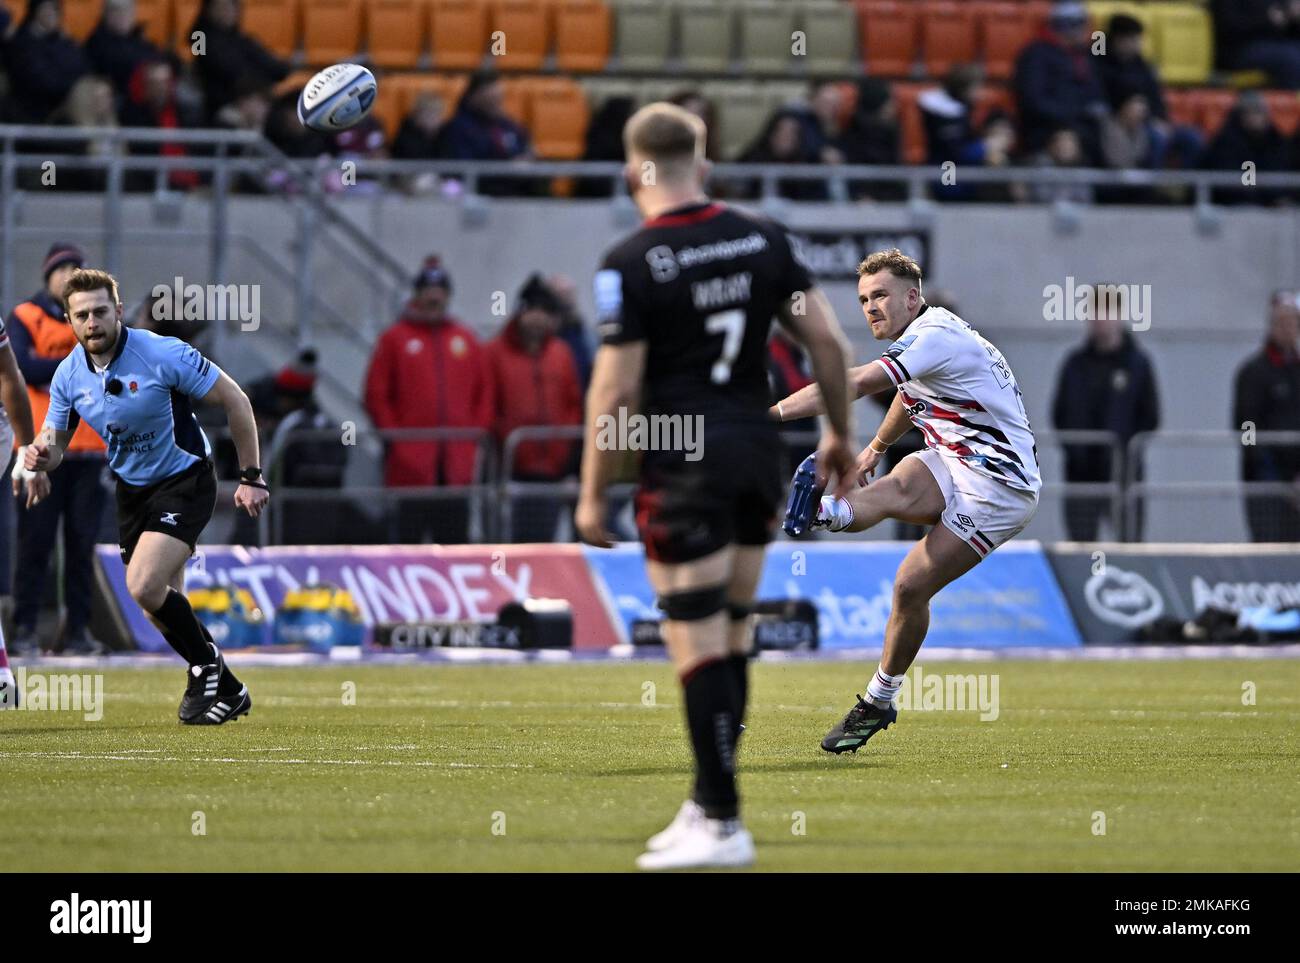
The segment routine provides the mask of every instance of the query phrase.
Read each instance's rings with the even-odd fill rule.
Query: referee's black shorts
[[[184,541],[193,552],[200,535],[212,517],[215,509],[217,489],[214,465],[210,460],[204,459],[187,469],[151,485],[135,486],[118,479],[116,483],[116,500],[120,551],[123,564],[129,564],[139,538],[146,531],[159,532]]]
[[[641,484],[635,498],[636,520],[648,559],[669,564],[682,564],[702,558],[732,544],[749,547],[766,546],[771,540],[778,508],[784,497],[783,446],[775,429],[767,426],[730,426],[706,435],[702,459],[687,462],[680,452],[646,452],[642,461]]]

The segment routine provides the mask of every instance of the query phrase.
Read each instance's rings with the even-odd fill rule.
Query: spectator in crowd
[[[951,69],[941,86],[921,91],[918,101],[926,137],[928,164],[939,165],[948,162],[958,163],[970,144],[977,140],[973,119],[975,97],[983,78],[982,68],[973,64],[959,64]]]
[[[72,654],[95,653],[102,648],[88,633],[93,585],[93,553],[107,494],[100,477],[105,467],[105,444],[84,421],[75,431],[59,471],[50,473],[51,495],[31,508],[16,498],[18,551],[16,567],[13,652],[33,655],[40,647],[37,629],[55,540],[62,519],[65,615],[61,651]],[[62,303],[62,289],[73,272],[85,264],[85,254],[73,243],[56,243],[49,249],[42,266],[44,288],[14,308],[6,324],[16,358],[27,384],[35,426],[43,425],[50,402],[49,386],[60,363],[78,346]]]
[[[1016,62],[1013,84],[1018,103],[1023,146],[1029,152],[1041,151],[1059,128],[1068,127],[1075,130],[1089,162],[1097,157],[1097,123],[1107,111],[1105,93],[1094,69],[1087,10],[1082,2],[1058,2],[1052,8],[1043,34],[1023,49]]]
[[[446,119],[445,105],[441,96],[433,92],[424,92],[418,96],[411,110],[403,120],[392,145],[392,158],[399,160],[433,160],[439,157],[438,139]]]
[[[576,286],[570,277],[556,273],[546,279],[547,286],[558,300],[560,321],[558,335],[570,348],[576,367],[584,396],[589,382],[593,363],[593,350],[585,322],[578,309]]]
[[[100,22],[85,44],[85,53],[92,69],[107,78],[112,84],[120,105],[125,103],[131,79],[140,64],[163,59],[167,55],[144,35],[142,25],[135,22],[135,0],[106,0]]]
[[[439,153],[446,158],[461,160],[507,160],[532,157],[532,148],[527,130],[506,113],[504,107],[504,90],[500,77],[493,72],[481,71],[472,75],[453,115],[441,130]]]
[[[772,405],[813,382],[809,361],[803,347],[786,333],[783,328],[774,326],[768,344],[768,378],[772,394]],[[781,428],[782,433],[814,433],[818,431],[816,417],[812,417],[782,423]],[[806,445],[787,446],[788,471],[792,474],[806,455],[806,448],[816,446],[816,434],[811,434],[812,440]]]
[[[365,381],[365,407],[379,430],[406,428],[492,428],[495,412],[494,384],[488,357],[468,327],[446,312],[452,292],[451,279],[436,256],[429,257],[414,280],[414,292],[398,321],[378,338]],[[475,481],[479,449],[474,441],[392,440],[386,444],[386,486],[397,488],[470,485]],[[393,536],[396,541],[421,541],[429,536],[440,542],[466,542],[469,522],[463,501],[400,499]]]
[[[1085,166],[1085,157],[1077,130],[1068,124],[1055,129],[1049,138],[1044,149],[1029,159],[1029,166],[1041,168],[1072,168]],[[1093,199],[1093,190],[1088,184],[1052,184],[1044,182],[1030,184],[1028,194],[1031,201],[1038,203],[1070,202],[1080,204],[1090,204]]]
[[[897,106],[888,83],[877,78],[863,78],[858,81],[854,110],[839,142],[846,163],[858,165],[895,165],[902,162],[901,137]],[[849,185],[850,196],[857,200],[896,201],[906,198],[906,185],[884,182],[852,181]]]
[[[1188,125],[1174,124],[1170,121],[1163,89],[1154,68],[1142,54],[1144,27],[1140,21],[1126,14],[1116,14],[1111,17],[1106,32],[1106,53],[1093,58],[1111,110],[1117,112],[1137,94],[1144,96],[1149,117],[1145,125],[1150,144],[1149,166],[1159,169],[1169,166],[1196,168],[1204,148],[1204,139],[1199,129]]]
[[[62,9],[60,0],[29,0],[25,18],[5,47],[6,72],[9,76],[11,107],[17,119],[30,123],[42,123],[64,102],[78,79],[89,71],[89,64],[80,46],[62,30]]]
[[[166,58],[139,63],[128,85],[127,100],[121,115],[123,126],[175,130],[197,127],[201,119],[186,109],[177,97],[175,73],[172,65]],[[177,142],[148,143],[136,142],[131,145],[132,154],[183,157],[189,155],[189,149],[185,144]],[[176,190],[189,190],[199,185],[200,179],[198,171],[175,169],[166,174],[168,186]],[[154,176],[151,172],[136,172],[128,175],[128,188],[135,190],[148,190],[153,188]]]
[[[90,127],[114,128],[118,126],[113,89],[107,80],[99,76],[86,74],[75,83],[64,104],[49,118],[54,124],[79,128]],[[104,169],[80,168],[64,165],[57,173],[56,187],[67,190],[103,191],[107,181],[107,173]],[[54,153],[79,154],[89,157],[107,157],[123,154],[123,144],[108,138],[95,137],[76,142],[63,141],[51,146]]]
[[[1147,169],[1153,167],[1153,147],[1149,123],[1150,117],[1148,101],[1144,93],[1135,91],[1120,101],[1115,110],[1102,119],[1100,141],[1103,164],[1108,168],[1120,170]],[[1097,192],[1100,200],[1116,203],[1150,203],[1154,195],[1150,188],[1131,186],[1105,188]]]
[[[1011,165],[1016,143],[1016,124],[1005,111],[993,110],[985,119],[976,138],[966,143],[961,149],[956,159],[958,167],[978,167],[1003,168]],[[1019,183],[970,185],[958,183],[940,186],[938,196],[942,199],[975,200],[991,203],[1013,203],[1026,201],[1028,193],[1024,185]]]
[[[264,128],[267,139],[290,158],[314,158],[329,154],[330,144],[327,135],[313,130],[302,124],[297,115],[297,106],[300,90],[285,91],[274,98]]]
[[[608,98],[598,107],[589,124],[586,134],[586,144],[582,160],[587,161],[624,161],[625,155],[622,132],[635,107],[633,99],[627,96],[613,96]],[[582,197],[609,197],[613,191],[610,178],[578,178],[575,187],[575,195]]]
[[[358,163],[368,160],[385,160],[389,155],[385,130],[373,112],[353,126],[332,135],[331,153],[337,161]],[[343,165],[336,162],[331,172],[336,183],[332,185],[336,190],[358,193],[376,193],[380,183],[367,173],[367,168],[360,164],[351,170],[351,176],[345,177]]]
[[[1123,455],[1130,440],[1140,432],[1153,431],[1159,426],[1159,405],[1155,374],[1151,361],[1125,327],[1126,311],[1122,286],[1094,285],[1087,321],[1088,329],[1085,342],[1067,356],[1059,372],[1053,403],[1053,426],[1059,431],[1087,430],[1112,432],[1117,437],[1118,455],[1104,445],[1068,444],[1064,446],[1066,480],[1071,483],[1100,483],[1124,479],[1126,468],[1134,472],[1129,476],[1141,481],[1143,465],[1125,466]],[[1071,540],[1096,541],[1101,518],[1109,517],[1115,539],[1124,537],[1122,516],[1111,514],[1112,501],[1106,497],[1072,496],[1065,499],[1065,524]],[[1140,510],[1131,521],[1132,538],[1141,540],[1142,519]]]
[[[539,274],[532,274],[519,293],[517,309],[500,334],[485,347],[494,379],[496,406],[494,432],[502,445],[513,430],[527,426],[576,426],[582,423],[583,396],[572,352],[557,335],[563,305]],[[576,442],[567,440],[537,441],[520,443],[515,451],[511,478],[516,481],[555,482],[574,472]],[[557,498],[525,497],[512,501],[510,540],[521,542],[552,542],[562,504]]]
[[[844,88],[840,81],[820,80],[812,82],[807,104],[801,115],[804,128],[803,140],[807,145],[813,162],[825,164],[844,163],[845,157],[839,141],[843,133],[843,112],[846,107]]]
[[[706,134],[705,155],[708,160],[719,161],[721,156],[717,135],[718,126],[716,106],[697,89],[689,88],[679,92],[668,98],[668,102],[683,108],[696,116],[705,124]]]
[[[1214,0],[1212,8],[1215,26],[1216,54],[1219,68],[1233,70],[1261,70],[1269,75],[1271,86],[1300,90],[1300,3],[1295,0]]]
[[[215,120],[232,100],[252,89],[269,89],[288,75],[291,65],[273,55],[254,38],[240,30],[240,0],[204,0],[201,8],[188,33],[192,37],[196,31],[202,35],[203,53],[194,57],[194,64],[203,92],[209,118]]]
[[[785,107],[777,110],[771,117],[761,134],[739,158],[741,163],[810,164],[817,163],[814,145],[807,141],[807,128],[799,108]],[[804,179],[780,178],[777,182],[778,195],[792,200],[807,201],[828,200],[829,195],[826,183],[820,179]],[[753,195],[758,195],[762,186],[756,180],[751,188]]]
[[[1284,172],[1290,167],[1290,146],[1273,123],[1267,104],[1258,92],[1248,90],[1241,93],[1234,108],[1207,148],[1203,164],[1207,169],[1243,172],[1245,164],[1250,163],[1254,172]],[[1287,199],[1287,191],[1249,186],[1237,187],[1215,188],[1212,193],[1214,202],[1227,205],[1252,203],[1275,204]]]
[[[1294,290],[1276,292],[1271,299],[1268,329],[1264,347],[1239,368],[1235,377],[1232,431],[1300,431],[1300,293]],[[1245,496],[1246,517],[1253,542],[1300,542],[1300,444],[1243,444],[1241,467],[1242,481],[1283,483],[1295,486],[1287,495]]]

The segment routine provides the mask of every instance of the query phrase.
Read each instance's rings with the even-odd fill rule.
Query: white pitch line
[[[122,754],[98,754],[74,752],[0,752],[0,759],[39,758],[80,761],[107,761],[238,764],[372,766],[397,767],[408,766],[430,768],[465,769],[532,769],[532,765],[502,764],[445,763],[421,760],[404,761],[392,760],[368,760],[281,758],[270,759],[222,757],[141,756]]]

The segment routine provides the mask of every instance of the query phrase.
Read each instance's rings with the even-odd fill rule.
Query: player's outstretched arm
[[[581,489],[575,516],[575,525],[583,541],[598,547],[611,547],[613,542],[606,529],[606,490],[621,454],[610,446],[599,444],[602,427],[617,418],[620,407],[635,408],[640,402],[646,355],[646,341],[640,340],[619,344],[604,344],[598,350],[594,360],[592,378],[587,398],[586,424],[581,471]]]
[[[12,349],[9,345],[5,344],[0,349],[0,406],[6,413],[12,426],[18,444],[25,446],[31,444],[35,439],[35,431],[26,383]]]
[[[857,482],[862,486],[867,485],[869,476],[873,474],[880,459],[888,449],[893,444],[911,427],[910,418],[899,394],[895,395],[873,439],[858,456],[856,468]]]
[[[260,468],[260,453],[256,422],[250,401],[237,383],[222,371],[213,387],[203,398],[203,402],[223,405],[226,412],[241,471],[252,468]],[[252,517],[258,517],[270,496],[264,484],[251,484],[244,482],[237,488],[234,499],[236,506],[243,509]]]

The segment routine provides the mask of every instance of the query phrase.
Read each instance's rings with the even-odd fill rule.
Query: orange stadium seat
[[[1234,106],[1237,98],[1236,91],[1217,90],[1201,90],[1196,92],[1195,99],[1199,105],[1200,127],[1211,138],[1216,135]]]
[[[927,74],[937,78],[946,74],[954,65],[974,62],[977,58],[977,14],[969,3],[955,0],[930,0],[921,5],[922,50]]]
[[[517,122],[527,128],[531,128],[531,94],[530,85],[533,81],[528,78],[507,78],[502,81],[503,97],[503,108],[506,114]]]
[[[64,31],[80,42],[84,42],[94,30],[101,19],[103,7],[103,0],[62,0],[62,23]]]
[[[901,144],[902,164],[923,164],[927,156],[927,145],[923,121],[918,103],[918,96],[922,90],[932,86],[931,84],[908,83],[894,83],[893,88],[894,98],[898,106],[901,132]]]
[[[1275,90],[1266,92],[1263,95],[1269,107],[1270,114],[1275,125],[1286,138],[1292,136],[1300,125],[1300,94],[1290,91]]]
[[[494,65],[504,70],[539,70],[550,47],[550,9],[545,0],[493,0],[491,8],[491,33],[489,37],[489,53],[493,53],[498,40],[503,43],[505,52],[492,58]]]
[[[307,0],[303,13],[303,44],[307,61],[314,65],[322,66],[352,59],[361,48],[363,19],[362,0]]]
[[[978,2],[970,4],[979,22],[980,45],[986,76],[993,80],[1005,80],[1013,76],[1015,63],[1022,49],[1035,38],[1046,19],[1048,5],[1044,3],[1009,2],[1005,0],[995,2]]]
[[[586,97],[578,83],[569,78],[544,78],[529,82],[531,130],[535,152],[540,158],[569,160],[580,158],[584,152],[586,132],[590,116]]]
[[[173,33],[172,6],[170,0],[136,0],[136,21],[143,27],[144,36],[154,44],[164,49],[170,46]]]
[[[612,29],[611,12],[604,0],[558,0],[553,4],[557,66],[560,70],[574,72],[598,72],[603,70],[610,54]]]
[[[996,110],[1001,111],[1013,117],[1017,115],[1017,107],[1014,94],[1010,89],[1004,86],[994,86],[984,85],[976,91],[972,115],[972,123],[976,129],[982,126],[989,114]]]
[[[378,78],[376,96],[373,109],[374,115],[384,129],[387,140],[391,142],[395,136],[405,115],[402,109],[403,88],[399,81],[403,75],[390,74]]]
[[[1200,123],[1200,104],[1197,98],[1197,91],[1171,88],[1163,91],[1170,122],[1177,124],[1199,127]]]
[[[430,0],[430,33],[434,67],[441,69],[475,69],[480,66],[487,49],[488,33],[488,7],[485,0]]]
[[[368,0],[366,7],[366,29],[369,59],[377,66],[388,68],[410,68],[416,66],[424,49],[427,26],[427,0]]]
[[[173,0],[174,49],[180,58],[185,61],[192,60],[192,27],[197,16],[200,5],[199,0]]]
[[[283,58],[291,56],[298,47],[299,27],[299,0],[243,0],[241,16],[241,29],[255,38],[270,51]]]
[[[909,76],[918,55],[919,41],[919,8],[910,3],[899,0],[857,0],[862,53],[867,73],[878,76]]]

